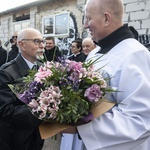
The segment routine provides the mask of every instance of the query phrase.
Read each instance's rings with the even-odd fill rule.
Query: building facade
[[[88,36],[88,31],[83,28],[84,18],[84,7],[87,0],[42,0],[34,2],[2,12],[0,12],[0,38],[6,46],[13,33],[27,27],[37,28],[43,35],[44,37],[49,36],[55,36],[57,43],[61,50],[68,50],[70,49],[70,45],[73,40],[77,38],[83,38]],[[149,43],[150,25],[150,0],[123,0],[125,8],[125,14],[123,20],[125,23],[129,23],[130,26],[134,26],[140,35],[140,41],[143,43]]]
[[[88,36],[88,32],[83,28],[84,18],[84,7],[87,0],[42,0],[35,2],[11,9],[6,11],[0,12],[0,38],[6,46],[13,33],[14,32],[27,27],[37,28],[42,33],[44,37],[49,36],[55,36],[57,43],[61,50],[68,50],[72,41],[76,38],[83,38]],[[149,44],[150,24],[150,0],[123,0],[125,8],[125,14],[123,20],[125,23],[129,23],[130,26],[134,26],[140,35],[140,39],[139,40],[143,43]]]

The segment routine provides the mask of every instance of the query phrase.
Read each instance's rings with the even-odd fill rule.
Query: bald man
[[[19,48],[20,54],[13,60],[5,64],[1,67],[0,74],[0,149],[3,150],[41,150],[44,142],[41,138],[39,130],[39,126],[43,121],[38,119],[33,115],[32,114],[26,105],[26,104],[19,100],[13,92],[8,88],[7,84],[16,83],[16,80],[28,75],[29,74],[29,70],[33,68],[34,65],[41,64],[37,60],[39,56],[39,51],[41,56],[44,52],[44,42],[42,34],[37,30],[31,28],[27,28],[22,30],[18,33],[17,42],[17,44]]]
[[[85,55],[88,55],[92,50],[96,48],[96,46],[93,41],[90,37],[85,38],[82,42],[82,49]]]
[[[93,56],[94,58],[94,54],[100,50],[100,47],[95,44],[91,38],[92,37],[88,37],[86,38],[82,41],[82,45],[83,53],[85,54],[86,58],[85,60],[88,61],[86,60],[91,60],[92,58]]]

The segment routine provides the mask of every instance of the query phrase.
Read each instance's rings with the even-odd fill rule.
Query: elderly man
[[[20,53],[15,59],[10,62],[3,65],[0,71],[0,149],[3,150],[41,150],[43,145],[43,141],[40,136],[39,132],[39,128],[38,128],[42,122],[42,121],[33,116],[25,104],[18,99],[8,87],[7,84],[15,83],[16,80],[20,78],[28,75],[29,68],[30,69],[32,69],[34,65],[38,65],[39,63],[37,60],[38,52],[40,52],[40,56],[42,51],[44,52],[44,42],[42,34],[37,30],[31,28],[27,28],[20,31],[17,38],[17,42],[20,52]]]
[[[93,55],[101,49],[99,48],[101,47],[97,46],[96,45],[91,38],[92,37],[88,37],[86,38],[82,41],[82,45],[83,53],[85,54],[86,58],[86,60],[90,60],[92,56],[93,58],[94,56]]]

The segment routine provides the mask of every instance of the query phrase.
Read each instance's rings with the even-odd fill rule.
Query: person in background
[[[46,37],[45,42],[46,40],[45,46],[45,50],[44,57],[45,55],[45,60],[52,61],[52,60],[57,61],[58,61],[61,56],[61,52],[60,52],[58,47],[55,45],[55,41],[54,37]]]
[[[16,83],[18,79],[28,75],[30,69],[31,69],[36,65],[42,65],[41,63],[37,61],[38,56],[39,58],[39,53],[43,52],[44,54],[44,42],[42,34],[37,30],[31,28],[27,28],[22,30],[18,33],[17,44],[20,52],[18,56],[13,60],[3,65],[0,70],[0,149],[3,150],[41,150],[43,146],[43,141],[40,136],[39,129],[40,124],[44,121],[38,119],[33,115],[32,114],[28,108],[25,103],[18,99],[15,94],[11,91],[7,85],[8,84]]]
[[[11,49],[8,54],[8,58],[7,62],[11,61],[11,60],[15,59],[19,52],[19,50],[17,44],[17,40],[18,32],[17,31],[15,32],[14,33],[11,39],[10,40],[12,47],[11,45]]]
[[[86,37],[88,38],[83,39],[82,44],[83,53],[87,56],[92,50],[96,48],[96,46],[92,39],[90,37]]]
[[[82,51],[82,40],[81,39],[77,39],[77,40],[72,41],[71,48],[72,55],[67,58],[70,60],[72,60],[78,62],[84,62],[85,60],[85,56]]]
[[[92,37],[88,37],[86,38],[82,41],[82,46],[83,52],[85,55],[86,60],[90,60],[91,59],[91,55],[92,56],[101,49],[99,48],[101,47],[97,46],[96,45],[91,38]]]
[[[0,39],[0,66],[1,66],[6,62],[7,58],[7,51],[2,47],[2,43]]]
[[[127,24],[122,23],[124,11],[123,0],[93,0],[87,0],[85,8],[85,15],[86,19],[84,27],[89,30],[93,40],[102,48],[97,54],[94,60],[102,56],[102,60],[94,64],[94,67],[96,70],[102,67],[101,71],[110,77],[110,86],[117,90],[110,95],[106,95],[106,99],[115,103],[115,106],[108,111],[102,115],[96,118],[92,121],[86,124],[76,127],[78,128],[73,127],[63,132],[74,133],[78,132],[87,150],[150,150],[150,116],[149,118],[150,110],[150,92],[148,91],[150,88],[150,54],[146,47],[143,46],[140,42],[135,39],[133,34]]]

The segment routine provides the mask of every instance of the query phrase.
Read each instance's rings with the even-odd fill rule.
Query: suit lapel
[[[27,76],[29,72],[29,68],[30,69],[23,58],[22,57],[20,53],[16,58],[16,63],[19,69],[19,71],[22,77]]]

